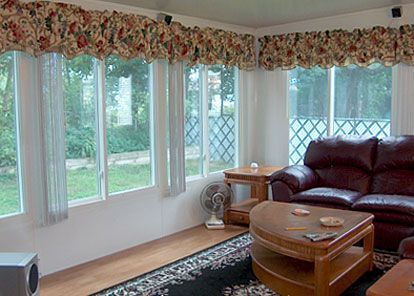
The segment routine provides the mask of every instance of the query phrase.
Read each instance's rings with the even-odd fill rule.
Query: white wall
[[[293,32],[318,31],[323,30],[344,29],[351,30],[355,28],[369,28],[377,25],[394,27],[406,24],[414,24],[414,4],[402,5],[403,9],[403,17],[399,19],[393,19],[389,17],[389,8],[382,8],[341,15],[337,16],[327,17],[304,21],[262,28],[257,29],[256,34],[259,37],[266,35],[272,35]]]

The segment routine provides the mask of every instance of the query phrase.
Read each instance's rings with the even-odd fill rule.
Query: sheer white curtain
[[[183,79],[184,75],[182,62],[175,62],[177,63],[168,66],[169,87],[168,91],[169,95],[169,120],[170,142],[170,195],[175,197],[186,190],[185,169],[185,158],[184,135],[184,84]]]
[[[391,134],[396,136],[414,134],[414,66],[411,66],[401,63],[393,68],[393,87],[391,123]]]
[[[38,223],[43,226],[54,224],[68,218],[68,205],[66,187],[65,155],[64,106],[62,86],[62,60],[61,55],[52,53],[44,55],[40,57],[38,66],[39,72],[40,98],[41,132],[42,150],[42,171],[44,183],[43,184],[43,193],[37,205],[38,211]]]

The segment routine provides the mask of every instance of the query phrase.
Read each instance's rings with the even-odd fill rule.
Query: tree
[[[335,68],[335,118],[359,118],[386,119],[390,117],[391,91],[392,77],[391,68],[383,66],[379,64],[374,64],[368,67],[364,68],[353,65]],[[305,69],[298,67],[289,72],[290,78],[290,116],[323,118],[327,116],[328,70],[317,67],[309,69]],[[296,92],[296,101],[293,101],[295,96]]]
[[[220,114],[222,117],[225,113],[224,106],[226,102],[235,102],[235,73],[233,67],[227,67],[222,65],[213,65],[209,67],[209,72],[220,77],[219,84],[219,88],[209,86],[209,92],[210,99],[216,95],[220,95]],[[232,114],[234,111],[234,109],[228,111]]]
[[[9,166],[16,166],[16,137],[15,120],[14,75],[14,57],[12,52],[9,52],[0,56],[0,130],[0,167]]]

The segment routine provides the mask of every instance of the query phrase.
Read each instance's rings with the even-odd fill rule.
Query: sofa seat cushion
[[[352,207],[353,210],[369,212],[373,213],[376,221],[381,221],[386,222],[397,223],[407,225],[414,225],[414,197],[411,196],[397,195],[375,194],[371,194],[362,197],[355,202]]]
[[[303,203],[307,203],[317,205],[329,205],[336,206],[340,208],[350,208],[355,201],[359,199],[362,195],[360,192],[342,189],[333,188],[327,187],[317,187],[292,195],[291,198],[292,202]]]

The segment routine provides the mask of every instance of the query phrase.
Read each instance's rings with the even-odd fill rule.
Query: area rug
[[[252,239],[249,234],[243,234],[205,250],[155,270],[94,294],[96,296],[140,295],[151,296],[157,295],[162,296],[184,295],[211,296],[215,295],[234,296],[249,295],[274,296],[278,295],[261,283],[252,272],[250,250]],[[399,261],[395,254],[376,251],[374,255],[374,270],[366,274],[351,286],[343,295],[350,296],[365,295],[366,289],[370,286],[386,271]]]

